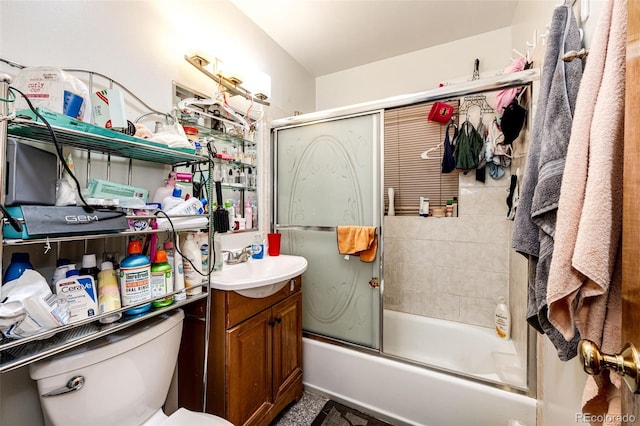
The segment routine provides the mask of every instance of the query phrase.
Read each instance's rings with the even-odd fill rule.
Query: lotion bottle
[[[118,280],[117,275],[113,267],[113,263],[105,260],[102,264],[101,270],[98,274],[97,282],[98,290],[98,310],[99,314],[102,314],[116,310],[121,308],[121,304]],[[118,320],[122,317],[122,314],[118,312],[100,319],[100,322],[106,324],[114,322]]]
[[[508,306],[506,305],[504,297],[500,296],[498,304],[495,311],[495,327],[496,333],[499,338],[503,340],[510,340],[511,317]]]

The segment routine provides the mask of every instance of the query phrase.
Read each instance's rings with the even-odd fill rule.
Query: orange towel
[[[358,226],[339,226],[336,228],[338,249],[339,253],[345,255],[352,255],[359,256],[361,261],[368,262],[374,261],[376,257],[377,247],[376,227]]]

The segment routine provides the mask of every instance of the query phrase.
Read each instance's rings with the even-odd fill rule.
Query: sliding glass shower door
[[[304,256],[310,265],[304,275],[303,292],[303,328],[309,332],[374,348],[379,348],[379,326],[380,296],[377,281],[380,274],[380,256],[382,241],[380,237],[377,258],[373,263],[362,262],[357,256],[343,256],[338,253],[335,227],[341,225],[375,226],[380,231],[381,206],[380,199],[380,158],[381,112],[294,126],[274,130],[275,203],[274,210],[275,229],[282,233],[282,253]]]

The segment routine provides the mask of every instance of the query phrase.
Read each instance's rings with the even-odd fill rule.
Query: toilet
[[[182,310],[176,309],[73,349],[30,365],[30,375],[37,383],[43,413],[46,425],[147,426],[234,426],[230,422],[210,414],[194,412],[181,408],[170,416],[165,415],[162,410],[173,376],[180,344],[184,314]],[[82,386],[72,386],[82,381]]]

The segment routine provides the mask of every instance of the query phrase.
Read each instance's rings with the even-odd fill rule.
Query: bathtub
[[[388,357],[349,348],[305,337],[303,341],[303,382],[306,389],[324,395],[344,404],[357,407],[362,411],[396,425],[453,426],[471,425],[504,426],[519,425],[536,426],[536,399],[490,385],[407,363]],[[448,334],[443,342],[449,342],[453,339]]]
[[[522,389],[526,388],[526,370],[523,362],[521,363],[511,340],[505,341],[497,338],[493,329],[394,311],[384,309],[384,326],[383,349],[385,353],[420,363],[452,371],[467,376],[471,376],[481,379]]]

